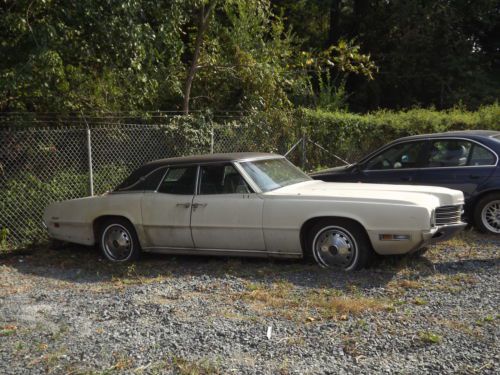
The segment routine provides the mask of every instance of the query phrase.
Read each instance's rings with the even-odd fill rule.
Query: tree
[[[405,108],[415,106],[432,106],[447,108],[461,103],[472,108],[498,100],[500,96],[500,72],[498,35],[500,22],[500,6],[497,0],[414,1],[408,0],[375,1],[371,0],[334,0],[310,2],[301,0],[273,0],[274,8],[285,15],[287,25],[296,32],[304,50],[313,50],[323,46],[337,43],[341,39],[352,40],[361,47],[362,52],[369,54],[380,69],[376,79],[369,81],[352,74],[347,81],[347,89],[354,94],[349,99],[351,108],[362,111],[383,107],[388,108]]]
[[[183,111],[185,114],[189,114],[189,106],[192,83],[199,66],[197,66],[204,37],[210,20],[211,15],[216,5],[217,1],[216,0],[212,0],[207,3],[209,4],[202,3],[200,6],[198,23],[197,24],[197,31],[193,54],[186,79],[184,88]]]

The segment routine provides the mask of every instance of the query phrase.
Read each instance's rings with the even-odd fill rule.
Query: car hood
[[[320,170],[315,172],[309,173],[309,176],[313,178],[317,178],[326,175],[342,174],[348,171],[352,168],[354,164],[350,164],[352,165],[347,165]]]
[[[384,184],[352,183],[325,182],[317,180],[290,185],[264,194],[277,197],[281,196],[296,197],[316,199],[325,199],[332,198],[338,200],[362,200],[392,204],[399,204],[422,205],[431,207],[463,204],[464,201],[463,192],[446,188],[429,186],[396,185]]]

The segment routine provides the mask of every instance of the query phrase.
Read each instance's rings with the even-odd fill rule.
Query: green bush
[[[446,111],[438,111],[430,109],[414,109],[397,112],[384,110],[362,115],[345,112],[331,112],[320,110],[301,109],[296,112],[297,126],[312,139],[330,152],[350,161],[354,162],[367,153],[388,142],[404,136],[448,131],[452,130],[485,129],[500,130],[500,104],[488,105],[474,112],[465,111],[458,108]],[[319,152],[312,147],[308,152],[309,166],[314,167],[320,164],[324,164],[325,152]]]
[[[0,248],[6,248],[8,244],[20,245],[45,238],[45,231],[41,224],[43,211],[51,202],[87,196],[88,192],[88,174],[72,169],[68,169],[54,174],[50,180],[45,181],[31,172],[21,173],[5,181],[0,190]],[[114,188],[130,171],[121,166],[109,165],[94,172],[95,185],[96,191],[102,192]]]

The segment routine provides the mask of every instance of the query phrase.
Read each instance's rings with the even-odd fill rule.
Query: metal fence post
[[[211,139],[210,148],[210,153],[213,154],[214,152],[214,127],[212,122],[212,125],[210,135]]]
[[[305,170],[306,170],[307,160],[307,136],[305,132],[303,132],[302,137],[302,150],[301,161],[302,169]]]
[[[89,195],[92,196],[94,195],[93,173],[92,160],[92,154],[91,135],[91,131],[89,127],[88,126],[86,130],[87,140],[87,149],[88,163],[89,179],[88,184],[89,182]]]

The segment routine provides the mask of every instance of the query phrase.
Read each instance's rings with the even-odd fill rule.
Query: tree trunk
[[[189,114],[190,97],[192,84],[196,74],[198,61],[203,41],[203,38],[207,29],[210,15],[214,8],[217,0],[214,0],[209,3],[207,9],[203,4],[200,10],[200,12],[198,24],[198,28],[192,60],[189,68],[184,87],[183,112],[185,114]]]
[[[330,6],[329,31],[328,35],[327,48],[332,45],[336,44],[341,36],[339,24],[340,18],[340,0],[331,0]]]

